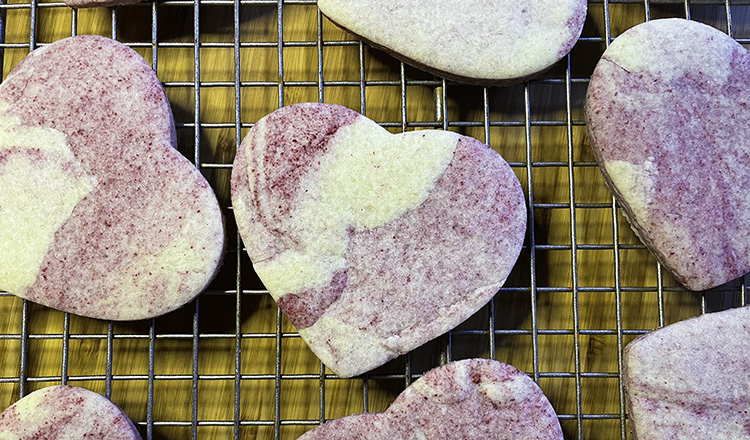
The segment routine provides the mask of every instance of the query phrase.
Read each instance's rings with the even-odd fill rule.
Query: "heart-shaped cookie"
[[[170,107],[157,76],[141,56],[126,46],[101,36],[78,36],[61,40],[30,53],[8,76],[0,86],[0,259],[0,289],[57,309],[89,317],[120,320],[142,319],[160,315],[184,305],[202,291],[214,276],[223,255],[224,235],[222,214],[212,189],[194,166],[175,149],[175,131]]]
[[[484,359],[469,359],[451,363],[429,371],[400,394],[386,412],[360,414],[333,420],[304,434],[299,440],[506,440],[558,440],[564,438],[556,413],[541,390],[527,375],[513,367],[496,361]]]
[[[479,84],[508,84],[522,82],[546,70],[569,52],[580,36],[586,16],[587,0],[443,0],[426,3],[421,0],[399,0],[384,2],[377,0],[318,0],[318,5],[323,13],[336,24],[408,63],[439,76],[458,81]]]
[[[0,413],[0,437],[4,440],[52,439],[57,440],[79,440],[83,439],[98,440],[141,440],[140,436],[130,419],[114,404],[105,397],[82,388],[70,386],[52,386],[31,393]]]
[[[644,243],[677,280],[691,290],[704,290],[724,283],[750,271],[750,203],[745,186],[750,177],[750,53],[728,36],[709,26],[680,19],[664,19],[641,24],[620,35],[605,52],[591,79],[586,100],[586,117],[591,146],[608,185],[623,208],[634,230]]]
[[[628,402],[630,426],[637,440],[683,439],[750,439],[750,417],[747,412],[750,407],[750,340],[750,308],[744,307],[726,311],[708,314],[670,325],[639,337],[625,347],[623,378]]]
[[[338,375],[346,377],[366,372],[436,337],[461,323],[489,301],[506,279],[519,254],[525,232],[526,214],[524,198],[518,179],[501,156],[477,140],[446,131],[417,131],[394,135],[355,111],[333,105],[310,103],[284,107],[259,120],[244,139],[235,159],[232,176],[232,198],[236,220],[257,274],[315,354]]]

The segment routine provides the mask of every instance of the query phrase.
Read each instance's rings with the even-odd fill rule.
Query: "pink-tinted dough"
[[[400,394],[386,412],[360,414],[333,420],[304,434],[299,440],[544,440],[563,439],[562,431],[554,409],[537,385],[523,373],[511,366],[487,359],[469,359],[448,364],[430,371]]]
[[[79,8],[102,7],[113,6],[130,4],[137,3],[144,0],[64,0],[67,5],[73,8]]]
[[[36,281],[26,291],[10,292],[41,304],[80,315],[105,319],[125,320],[142,319],[164,314],[187,303],[203,290],[214,276],[222,259],[224,244],[223,218],[213,191],[197,169],[175,149],[175,129],[170,107],[160,82],[147,62],[133,50],[120,43],[99,36],[77,36],[58,41],[35,51],[20,63],[0,86],[0,104],[7,108],[0,117],[20,121],[21,127],[44,127],[62,132],[79,166],[96,184],[91,192],[76,205],[71,215],[55,233],[53,242],[42,262]],[[180,248],[168,257],[158,257],[174,246]],[[0,149],[0,160],[14,151]]]
[[[627,397],[630,426],[636,440],[691,439],[750,439],[750,348],[750,308],[743,307],[726,311],[707,314],[670,325],[639,337],[625,347],[623,378]]]
[[[278,302],[312,350],[338,375],[351,376],[367,371],[436,337],[459,324],[489,301],[506,279],[518,256],[525,232],[525,203],[519,182],[506,162],[495,152],[475,139],[456,135],[455,148],[445,168],[431,186],[426,200],[387,223],[371,229],[347,228],[346,265],[333,271],[326,286],[304,288],[281,295]],[[310,196],[300,179],[314,173],[330,152],[330,141],[339,131],[365,117],[343,107],[323,104],[300,104],[283,108],[269,115],[252,130],[243,142],[234,162],[232,192],[237,222],[251,259],[257,265],[273,261],[290,249],[304,249],[310,231],[295,223],[298,206]],[[354,331],[325,330],[332,322]],[[349,149],[367,148],[352,140]]]
[[[141,437],[132,422],[117,406],[101,395],[82,388],[70,386],[52,386],[33,392],[0,413],[0,438],[7,440],[140,440]]]
[[[704,290],[727,282],[750,271],[750,200],[747,196],[750,175],[750,52],[725,34],[709,26],[680,19],[665,19],[641,24],[623,33],[604,54],[591,79],[586,102],[586,117],[592,149],[608,184],[623,207],[634,230],[662,264],[670,270],[677,280],[691,290]],[[636,173],[620,173],[629,168]]]

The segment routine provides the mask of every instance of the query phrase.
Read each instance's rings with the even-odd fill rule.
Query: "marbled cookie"
[[[568,53],[580,36],[586,16],[587,0],[443,0],[426,2],[422,0],[397,0],[385,2],[377,0],[318,0],[318,5],[323,13],[336,24],[408,63],[440,76],[457,81],[480,84],[506,84],[522,82],[546,70]]]
[[[0,414],[0,440],[30,440],[34,439],[65,440],[141,440],[140,436],[130,419],[114,404],[105,397],[86,389],[70,386],[53,386],[36,391],[26,396]]]
[[[120,320],[142,319],[164,314],[187,303],[203,290],[214,276],[222,257],[224,242],[223,218],[213,191],[197,169],[175,149],[175,131],[171,111],[161,84],[148,64],[136,52],[113,40],[96,36],[78,36],[62,40],[31,52],[8,76],[0,86],[0,278],[0,289],[47,306],[84,316]]]
[[[470,359],[451,363],[429,371],[400,394],[386,412],[354,415],[330,421],[304,434],[299,440],[544,440],[561,440],[563,435],[556,413],[543,393],[529,377],[512,366],[486,359]]]
[[[636,440],[687,439],[750,439],[750,348],[750,307],[708,314],[670,325],[639,337],[625,347],[623,379],[628,403],[630,425]]]
[[[144,0],[64,0],[65,4],[73,8],[81,8],[104,7],[122,5],[137,3]]]
[[[519,180],[501,156],[479,141],[447,131],[417,131],[393,135],[366,117],[340,106],[312,103],[281,108],[257,122],[243,141],[232,168],[232,196],[235,216],[249,255],[261,280],[317,356],[339,376],[351,376],[366,372],[434,338],[461,323],[489,301],[505,281],[518,256],[525,235],[526,210]]]
[[[680,19],[664,19],[641,24],[620,35],[605,52],[590,81],[586,103],[586,117],[591,146],[608,185],[623,208],[631,225],[643,242],[680,283],[692,290],[703,290],[725,283],[750,271],[750,111],[750,52],[725,34],[707,25]]]

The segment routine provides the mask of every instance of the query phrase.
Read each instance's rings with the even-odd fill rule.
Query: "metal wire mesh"
[[[623,30],[645,20],[679,15],[711,24],[746,45],[750,43],[750,8],[745,1],[591,1],[583,36],[572,53],[541,78],[515,87],[476,87],[447,82],[418,71],[360,43],[330,23],[311,0],[179,0],[76,11],[58,2],[0,0],[0,60],[3,78],[31,49],[69,35],[88,33],[106,35],[130,45],[148,59],[163,82],[175,114],[180,149],[207,176],[225,209],[229,231],[229,253],[219,276],[207,292],[184,309],[147,322],[119,323],[98,321],[53,311],[5,294],[0,295],[0,405],[4,408],[35,389],[54,384],[76,384],[105,394],[128,413],[147,439],[218,438],[292,439],[326,420],[357,412],[384,410],[396,395],[429,368],[458,358],[487,357],[514,364],[538,382],[558,412],[566,438],[594,439],[630,438],[621,379],[623,345],[646,331],[700,313],[746,304],[745,283],[741,280],[698,295],[685,291],[662,269],[632,233],[607,189],[589,152],[582,111],[588,78],[605,46]],[[227,185],[235,149],[253,122],[276,108],[302,100],[339,103],[362,112],[394,132],[426,128],[454,130],[483,140],[509,160],[524,186],[530,213],[527,240],[515,271],[493,301],[456,330],[360,378],[339,379],[318,362],[268,296],[253,272],[233,223]]]

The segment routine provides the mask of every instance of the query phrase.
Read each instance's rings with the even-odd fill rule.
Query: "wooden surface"
[[[29,303],[25,314],[22,300],[0,295],[0,407],[7,407],[23,393],[64,381],[105,394],[110,381],[112,398],[140,426],[142,433],[155,439],[215,438],[294,439],[320,421],[362,411],[383,411],[413,377],[449,359],[494,356],[533,375],[561,416],[566,438],[607,439],[622,438],[618,357],[620,349],[640,332],[708,311],[740,304],[739,282],[702,295],[683,291],[639,243],[619,210],[613,217],[612,200],[590,152],[582,112],[587,80],[604,48],[604,5],[591,3],[583,37],[599,37],[598,41],[580,41],[570,56],[537,81],[513,87],[485,88],[446,83],[398,62],[386,54],[349,41],[353,38],[322,18],[322,100],[359,110],[393,130],[445,127],[486,141],[510,162],[535,205],[526,246],[510,278],[494,302],[453,332],[361,378],[343,380],[320,376],[321,366],[265,292],[238,246],[229,200],[229,175],[238,136],[243,136],[253,122],[282,104],[319,100],[318,12],[314,3],[289,3],[282,6],[282,32],[278,31],[279,7],[276,3],[250,2],[239,7],[240,122],[235,118],[234,5],[200,3],[199,132],[195,131],[194,5],[175,2],[118,7],[115,13],[117,39],[140,44],[136,49],[155,66],[166,88],[177,122],[180,151],[199,164],[224,206],[229,228],[229,251],[220,275],[199,301],[152,322],[110,323],[72,316]],[[35,8],[36,44],[51,42],[78,32],[113,36],[113,10],[104,8],[74,12],[60,4],[45,6]],[[5,9],[5,50],[1,50],[3,78],[29,51],[32,13],[27,0],[12,0],[8,3],[26,7]],[[609,8],[612,37],[645,19],[644,3],[612,4]],[[692,6],[691,17],[726,30],[725,6]],[[736,39],[750,36],[747,6],[732,6],[732,29]],[[685,16],[684,5],[651,5],[650,18]],[[279,34],[283,34],[283,76],[279,73]],[[152,12],[156,12],[156,58],[152,46]],[[565,82],[568,59],[572,81]],[[572,128],[566,127],[569,106]],[[490,339],[492,322],[497,333]]]

